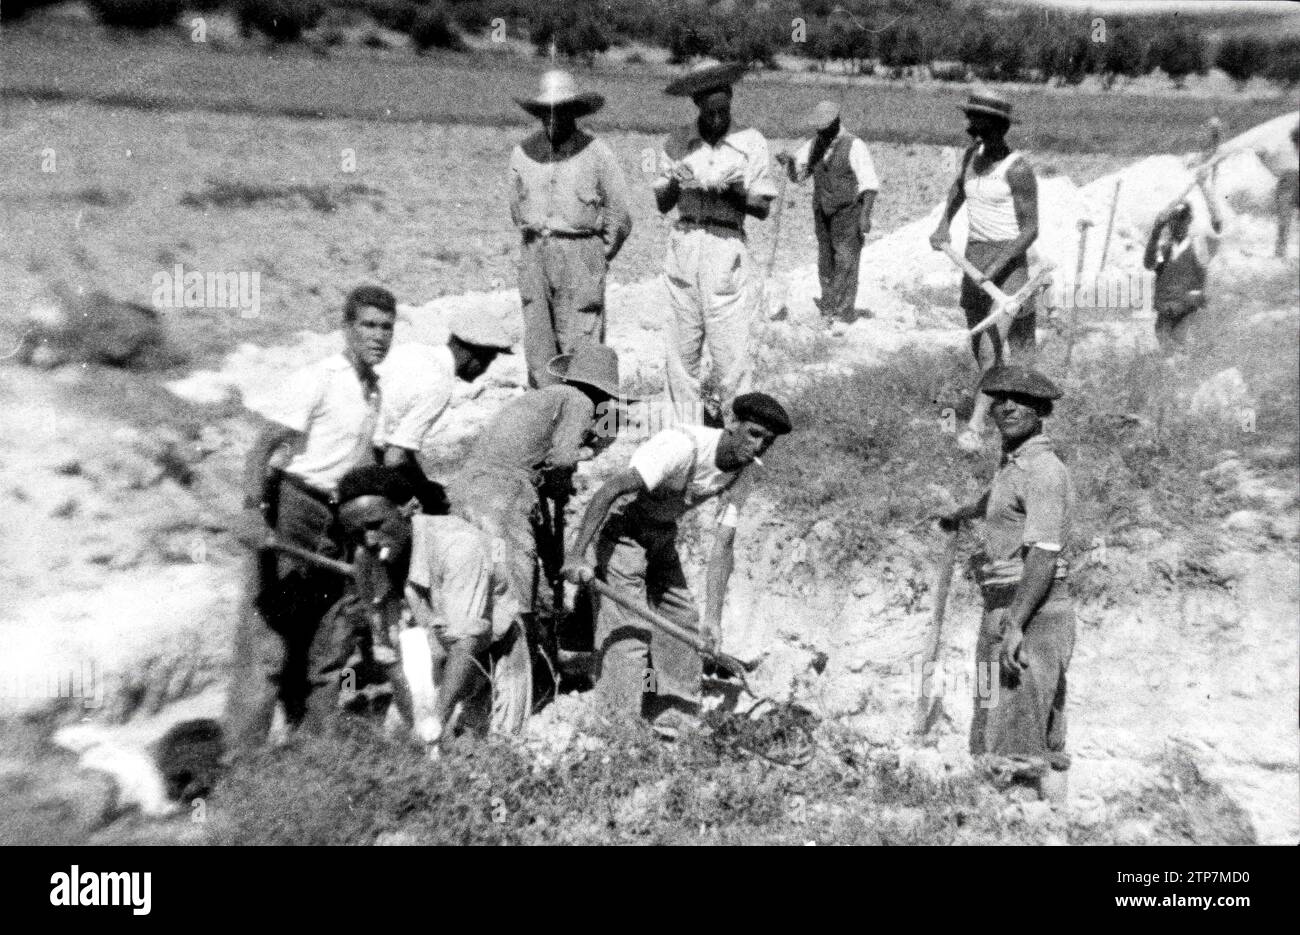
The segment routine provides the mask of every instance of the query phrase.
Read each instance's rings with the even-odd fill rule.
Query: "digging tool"
[[[963,256],[954,249],[950,243],[945,243],[942,248],[952,261],[993,300],[994,308],[986,318],[970,329],[969,334],[973,336],[993,326],[1000,317],[1012,317],[1041,287],[1053,270],[1052,264],[1044,264],[1019,291],[1010,296],[1005,293]]]
[[[1099,266],[1099,271],[1105,268],[1109,244],[1111,237],[1122,181],[1122,177],[1116,181],[1108,214],[1107,228],[1104,237]]]
[[[938,672],[943,649],[943,626],[948,596],[956,562],[961,525],[950,533],[938,566],[935,590],[935,602],[930,628],[927,635],[924,661],[921,676],[921,689],[917,705],[914,730],[918,735],[925,735],[942,712],[942,692],[936,697],[933,692],[933,682]]]
[[[748,690],[746,673],[756,667],[728,654],[708,649],[700,637],[656,613],[636,600],[598,579],[593,579],[589,584],[597,593],[622,607],[656,628],[693,649],[707,661],[711,662],[719,669],[736,678],[744,688]]]
[[[1078,220],[1079,240],[1075,284],[1076,289],[1081,280],[1086,254],[1086,246],[1088,230],[1093,223],[1089,218],[1083,217]],[[1067,338],[1067,343],[1063,366],[1067,375],[1072,357],[1072,352],[1078,328],[1078,312],[1077,305],[1072,295],[1071,300],[1071,313],[1070,332]]]
[[[274,533],[269,533],[264,543],[264,548],[276,551],[297,558],[322,569],[351,578],[357,578],[357,570],[355,566],[348,563],[326,557],[284,540]]]
[[[969,335],[973,337],[997,324],[999,319],[1013,317],[1020,309],[1042,286],[1053,271],[1051,264],[1043,264],[1023,287],[1011,296],[1007,295],[963,256],[954,249],[950,243],[944,243],[943,249],[947,256],[993,300],[994,307],[986,318],[968,331]],[[957,445],[965,451],[977,451],[981,447],[979,438],[991,400],[982,394],[977,394],[974,410],[966,430],[958,436]],[[1001,348],[1004,342],[1000,333],[994,329],[996,347]]]

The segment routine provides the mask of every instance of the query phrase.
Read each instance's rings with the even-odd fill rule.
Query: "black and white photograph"
[[[1261,0],[0,0],[0,844],[76,847],[28,896],[45,905],[147,915],[168,888],[95,857],[119,846],[363,846],[1300,845],[1300,4]],[[1251,906],[1248,865],[1217,850],[1208,861],[1110,860],[1087,891],[1117,915],[1130,905],[1234,913]]]

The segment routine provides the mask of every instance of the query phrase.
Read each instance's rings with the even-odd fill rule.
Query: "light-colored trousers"
[[[603,343],[605,339],[606,317],[604,301],[607,267],[604,243],[600,236],[581,238],[527,236],[522,243],[519,271],[519,283],[524,329],[523,344],[531,388],[544,387],[560,381],[547,372],[546,365],[556,354],[569,353],[583,343]]]
[[[701,370],[703,349],[707,345],[717,379],[717,395],[724,408],[738,394],[747,391],[752,380],[755,322],[758,311],[757,292],[751,273],[751,262],[744,236],[729,231],[698,228],[677,228],[671,235],[664,269],[671,315],[666,342],[666,380],[670,403],[678,413],[699,412],[701,401]]]
[[[644,695],[651,695],[652,710],[644,712],[651,717],[670,707],[692,713],[698,710],[703,672],[700,656],[684,644],[651,627],[635,615],[611,601],[597,597],[595,640],[601,663],[595,691],[601,711],[617,719],[634,719],[643,713]],[[676,549],[677,523],[647,523],[616,512],[606,521],[598,540],[596,574],[601,580],[690,632],[699,633],[699,616]]]

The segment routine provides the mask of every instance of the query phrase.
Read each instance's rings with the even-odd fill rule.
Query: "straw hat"
[[[591,114],[603,107],[605,100],[603,96],[594,92],[579,92],[574,77],[568,72],[561,70],[550,70],[541,75],[538,95],[531,98],[515,98],[516,102],[533,116],[541,118],[558,109],[565,109],[579,116]]]
[[[969,95],[966,103],[959,108],[966,113],[979,113],[1001,118],[1010,123],[1016,122],[1011,116],[1012,104],[1005,98],[993,91],[976,91]]]

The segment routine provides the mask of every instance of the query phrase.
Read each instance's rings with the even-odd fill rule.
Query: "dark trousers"
[[[860,256],[864,242],[859,223],[862,209],[855,203],[828,214],[814,207],[814,224],[818,245],[818,268],[821,293],[821,312],[826,316],[848,322],[855,320],[855,303],[858,287]]]
[[[265,742],[277,702],[282,704],[290,727],[302,725],[314,700],[310,671],[328,666],[322,659],[313,667],[313,652],[329,651],[316,640],[323,616],[344,593],[344,578],[289,557],[258,548],[249,556],[237,624],[226,706],[227,729],[232,751],[253,751]],[[329,557],[342,558],[343,549],[333,509],[285,482],[280,487],[275,529],[280,538]]]
[[[1003,341],[1007,344],[1012,358],[1022,360],[1036,354],[1036,300],[1031,298],[1023,304],[1010,322],[1004,319],[995,327],[972,337],[972,350],[981,368],[1008,363],[1003,358]],[[992,309],[992,299],[967,276],[962,276],[960,306],[965,311],[968,328],[972,328],[989,316]],[[965,256],[976,268],[986,272],[1006,245],[1008,241],[969,241]],[[1028,283],[1028,258],[1022,255],[992,282],[1009,297]],[[991,349],[987,354],[982,351],[985,344]]]

